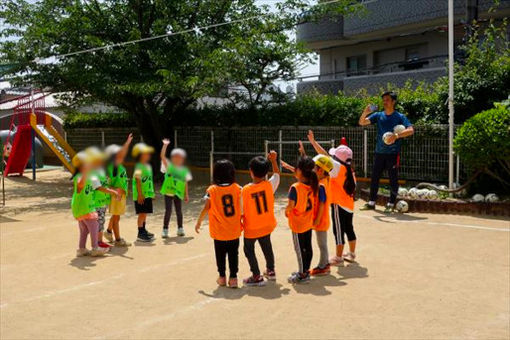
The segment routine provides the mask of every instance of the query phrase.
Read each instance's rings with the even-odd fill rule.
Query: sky
[[[318,62],[318,58],[315,63],[311,63],[307,65],[301,70],[300,70],[299,74],[303,75],[318,74],[319,72],[319,68],[317,62]],[[256,4],[261,5],[268,5],[274,9],[274,4],[282,0],[255,0]],[[288,83],[284,82],[277,82],[275,85],[279,86],[283,91],[289,84],[295,89],[295,85],[296,81]],[[5,82],[0,82],[0,89],[7,87]],[[295,31],[288,33],[291,38],[295,39]],[[0,30],[4,28],[4,24],[0,18]],[[34,2],[37,0],[29,0],[29,2]]]

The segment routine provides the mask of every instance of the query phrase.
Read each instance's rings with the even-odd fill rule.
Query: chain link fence
[[[364,127],[319,127],[315,126],[283,127],[267,127],[240,127],[222,128],[200,127],[177,127],[173,133],[177,146],[187,150],[189,165],[209,168],[212,151],[214,159],[227,158],[233,161],[237,169],[247,169],[249,160],[256,154],[264,154],[267,140],[269,149],[274,149],[279,153],[281,158],[294,164],[298,154],[298,140],[306,141],[308,129],[313,129],[316,140],[326,141],[322,144],[325,149],[329,148],[331,139],[337,146],[341,138],[345,137],[354,154],[354,164],[358,176],[369,177],[373,161],[377,132],[374,126]],[[403,141],[401,158],[400,179],[439,182],[448,182],[448,125],[436,125],[431,127],[415,126],[415,135]],[[96,129],[71,129],[66,131],[67,140],[77,151],[91,145],[103,146],[114,143],[122,144],[129,132],[134,132],[136,142],[142,139],[136,128],[100,128]],[[457,158],[456,171],[456,181],[463,181],[466,177],[466,170]],[[313,155],[314,151],[310,144],[305,144],[306,154]]]

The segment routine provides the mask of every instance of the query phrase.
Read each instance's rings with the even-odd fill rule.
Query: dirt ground
[[[278,226],[272,237],[276,259],[277,281],[264,287],[245,287],[235,290],[217,287],[213,245],[206,229],[198,236],[192,229],[200,208],[207,176],[196,174],[191,187],[191,201],[184,210],[186,237],[175,237],[175,218],[171,222],[172,237],[164,242],[159,236],[162,223],[163,201],[160,197],[155,203],[155,213],[148,219],[148,229],[159,237],[151,244],[135,243],[132,247],[115,249],[105,258],[75,258],[78,230],[70,212],[71,185],[68,174],[60,170],[40,172],[36,183],[27,178],[10,178],[6,180],[7,206],[0,209],[1,262],[0,299],[1,339],[29,338],[33,339],[130,338],[236,338],[301,339],[320,338],[367,339],[510,339],[510,220],[455,215],[415,214],[386,216],[379,212],[356,212],[354,220],[359,242],[358,263],[333,270],[331,275],[314,279],[307,285],[289,285],[286,278],[297,266],[289,230],[283,214],[287,185],[283,184],[277,200]],[[121,230],[126,239],[133,241],[136,236],[136,217],[130,203],[127,215],[121,219]],[[248,262],[240,251],[240,279],[249,275]],[[259,262],[264,268],[264,261],[259,250]],[[318,250],[316,246],[313,264],[317,262]],[[331,252],[333,248],[332,232],[329,238]]]

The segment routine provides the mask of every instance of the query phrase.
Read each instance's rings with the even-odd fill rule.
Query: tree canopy
[[[69,101],[95,100],[116,106],[133,115],[146,141],[157,146],[162,137],[169,134],[165,129],[181,111],[204,96],[213,96],[229,86],[242,86],[245,90],[231,100],[243,100],[250,106],[260,105],[262,96],[271,92],[271,85],[276,79],[293,80],[300,65],[311,58],[303,46],[292,40],[286,32],[303,20],[314,20],[327,13],[348,14],[359,8],[349,0],[342,0],[311,6],[311,0],[287,0],[276,3],[276,9],[256,5],[254,0],[43,0],[34,3],[23,0],[4,0],[0,6],[0,16],[7,26],[1,33],[0,58],[17,66],[9,70],[14,81],[70,94]],[[168,32],[179,32],[185,30],[189,32],[132,44],[58,58],[53,57],[82,50],[164,35]],[[217,25],[225,22],[232,22],[226,25]]]

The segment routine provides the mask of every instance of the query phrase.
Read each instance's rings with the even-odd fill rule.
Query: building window
[[[366,55],[361,55],[357,56],[347,57],[347,66],[346,68],[347,72],[347,76],[359,75],[366,74],[366,70],[367,66],[366,61]]]

